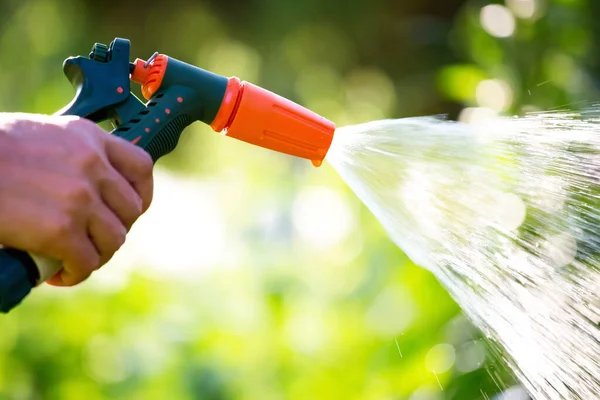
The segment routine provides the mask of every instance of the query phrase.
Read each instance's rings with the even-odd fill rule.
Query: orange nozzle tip
[[[232,93],[231,97],[226,95],[224,100],[212,126],[216,130],[223,129],[226,135],[264,148],[310,160],[316,167],[320,166],[328,151],[332,141],[335,129],[335,124],[319,115],[293,102],[267,90],[247,82],[241,82],[236,78],[230,78],[227,93]]]

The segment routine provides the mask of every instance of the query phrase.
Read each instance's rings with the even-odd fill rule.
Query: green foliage
[[[0,399],[205,399],[209,400],[282,399],[422,399],[484,399],[514,383],[432,274],[412,264],[388,239],[380,226],[327,165],[315,170],[310,163],[267,152],[221,136],[196,123],[183,135],[180,147],[157,165],[157,201],[134,230],[120,255],[87,282],[74,289],[40,287],[20,308],[0,319]],[[497,107],[496,112],[516,113],[594,99],[593,79],[584,67],[592,45],[586,1],[508,1],[515,24],[513,35],[496,38],[482,27],[481,10],[488,2],[382,1],[149,1],[142,3],[123,1],[11,0],[0,3],[0,110],[52,113],[71,100],[74,92],[60,69],[64,57],[87,53],[94,42],[108,43],[117,36],[131,39],[133,57],[146,58],[156,50],[221,74],[239,76],[301,103],[343,126],[381,118],[458,112],[465,107]],[[531,18],[514,17],[528,12],[517,7],[526,3],[537,5]]]

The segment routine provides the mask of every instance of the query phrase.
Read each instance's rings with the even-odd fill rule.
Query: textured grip
[[[186,114],[183,114],[178,116],[161,129],[157,134],[153,136],[149,142],[144,146],[145,150],[149,153],[153,160],[155,162],[164,155],[172,152],[175,148],[183,131],[192,121],[191,117]]]
[[[7,313],[20,303],[30,292],[35,285],[39,278],[39,274],[38,269],[35,263],[28,253],[22,251],[10,249],[0,249],[0,312]]]
[[[132,101],[132,108],[123,112],[130,117],[122,124],[118,123],[111,133],[133,143],[147,151],[155,163],[162,157],[174,150],[178,143],[181,134],[186,127],[199,118],[203,111],[203,107],[194,99],[194,93],[191,89],[183,87],[173,87],[158,93],[144,106],[140,107]]]

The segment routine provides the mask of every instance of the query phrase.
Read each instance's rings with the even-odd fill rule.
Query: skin
[[[153,193],[152,159],[145,151],[120,138],[110,135],[90,121],[76,117],[0,113],[0,241],[2,245],[50,257],[62,261],[63,269],[46,283],[57,286],[74,286],[87,279],[91,274],[109,261],[125,242],[126,235],[137,220],[151,205]]]

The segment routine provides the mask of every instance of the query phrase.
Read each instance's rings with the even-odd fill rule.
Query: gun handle
[[[0,313],[7,313],[22,302],[34,287],[45,281],[58,272],[61,268],[61,264],[57,261],[22,251],[8,248],[0,249]]]

